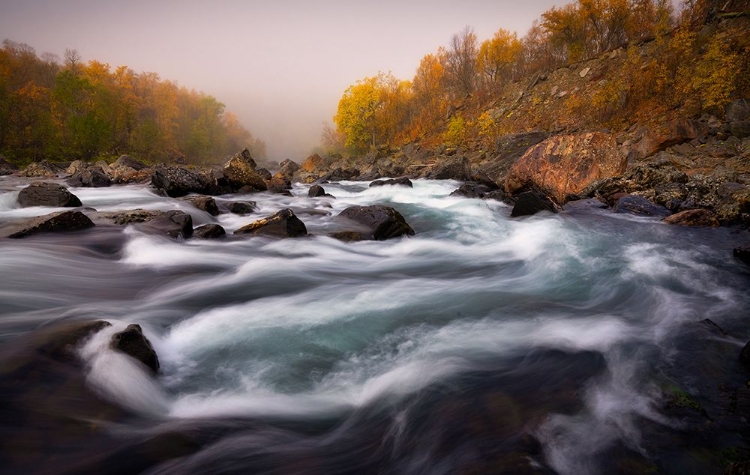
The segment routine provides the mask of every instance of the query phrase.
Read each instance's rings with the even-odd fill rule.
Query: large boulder
[[[319,185],[312,185],[308,191],[308,197],[314,198],[317,197],[321,197],[330,196],[332,195],[328,195],[323,187]]]
[[[516,193],[531,186],[535,186],[551,196],[559,204],[565,203],[569,195],[577,194],[596,181],[622,174],[627,167],[627,160],[620,152],[614,137],[608,134],[596,132],[576,135],[562,135],[551,137],[532,147],[512,166],[505,181],[505,192]]]
[[[317,173],[322,171],[327,167],[328,161],[317,154],[313,154],[306,159],[300,166],[301,171],[309,173]]]
[[[147,182],[152,176],[152,171],[146,164],[134,159],[128,155],[121,155],[112,165],[102,166],[102,170],[111,178],[114,183],[122,184],[129,183],[142,183]]]
[[[171,210],[159,214],[143,223],[137,227],[142,231],[151,234],[170,236],[170,238],[177,239],[181,238],[186,239],[192,236],[193,228],[192,217],[188,214],[178,210]]]
[[[151,177],[151,184],[164,195],[171,197],[181,197],[191,193],[203,193],[206,189],[208,184],[202,176],[188,169],[179,167],[160,167],[155,170]]]
[[[34,218],[22,224],[20,229],[7,236],[11,238],[21,238],[32,235],[42,233],[70,231],[76,231],[90,228],[95,224],[85,215],[81,211],[69,210]]]
[[[427,174],[427,178],[438,180],[446,180],[450,179],[464,181],[471,180],[472,175],[470,163],[468,157],[451,157],[436,163],[433,167],[431,171]]]
[[[69,185],[79,187],[111,187],[112,181],[108,175],[104,173],[101,167],[94,166],[94,167],[85,168],[74,174],[69,178],[66,181]]]
[[[23,207],[39,206],[58,207],[77,207],[82,205],[80,199],[63,186],[56,183],[44,182],[34,182],[19,192],[18,199],[18,203]]]
[[[405,186],[413,189],[413,184],[411,180],[407,177],[400,177],[400,178],[381,180],[376,180],[370,183],[369,187],[390,186]]]
[[[154,374],[158,372],[160,365],[157,355],[150,342],[143,333],[140,325],[136,324],[129,324],[124,331],[116,333],[112,336],[110,345],[112,349],[122,352],[140,362]]]
[[[544,211],[548,211],[553,213],[557,213],[557,209],[554,202],[547,196],[543,193],[537,190],[532,190],[521,193],[517,198],[511,213],[511,217],[529,216]]]
[[[463,184],[457,189],[452,192],[449,196],[457,196],[469,198],[490,199],[501,201],[505,200],[506,197],[504,192],[495,185],[475,182],[468,182]]]
[[[128,155],[122,155],[110,166],[114,168],[121,167],[126,167],[139,171],[149,167],[145,164],[135,159]]]
[[[256,164],[250,155],[249,151],[246,149],[241,152],[234,155],[226,162],[223,168],[223,172],[231,187],[235,190],[243,189],[248,190],[263,191],[267,190],[267,185],[263,177],[256,172]]]
[[[307,235],[307,230],[305,225],[294,213],[291,209],[285,208],[274,214],[256,221],[248,225],[242,227],[235,231],[234,234],[242,234],[259,235],[279,237],[298,237]]]
[[[353,228],[353,232],[359,233],[363,239],[385,240],[405,235],[410,236],[415,234],[415,232],[398,211],[391,207],[380,205],[372,205],[370,206],[351,206],[340,213],[337,217],[337,221],[347,221],[351,223]]]

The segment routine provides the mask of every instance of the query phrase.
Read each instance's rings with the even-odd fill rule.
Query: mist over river
[[[33,334],[63,322],[101,319],[112,322],[76,349],[86,391],[103,400],[111,417],[96,419],[67,389],[53,366],[28,371],[28,379],[9,379],[4,368],[0,409],[0,473],[721,473],[733,454],[744,455],[747,422],[742,411],[746,377],[737,363],[739,352],[750,337],[750,269],[732,257],[732,249],[748,241],[748,233],[727,228],[685,228],[650,219],[617,214],[587,202],[570,203],[562,213],[510,219],[510,207],[498,201],[448,197],[460,183],[454,181],[415,180],[413,189],[399,186],[368,187],[368,182],[340,182],[323,185],[336,198],[307,198],[308,185],[294,185],[292,197],[274,194],[222,195],[217,202],[256,200],[259,210],[250,215],[209,215],[184,200],[157,196],[150,187],[70,188],[89,207],[99,211],[180,209],[192,215],[194,225],[218,222],[228,233],[288,206],[306,225],[311,236],[293,239],[231,237],[222,240],[176,240],[144,233],[134,227],[100,226],[85,231],[0,240],[0,357],[34,351]],[[417,235],[387,241],[344,242],[326,236],[339,229],[333,217],[349,206],[381,203],[398,209]],[[131,323],[139,323],[155,349],[162,369],[155,379],[132,359],[109,348],[109,337]],[[17,192],[28,182],[0,181],[0,223],[60,210],[16,207]]]

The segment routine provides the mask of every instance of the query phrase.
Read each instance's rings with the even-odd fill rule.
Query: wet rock
[[[29,164],[23,171],[19,172],[19,176],[26,177],[54,178],[63,171],[61,167],[53,163],[44,160],[42,161]]]
[[[467,157],[457,157],[444,160],[435,164],[432,170],[427,175],[427,179],[444,180],[450,179],[462,181],[470,181],[472,175],[471,166]]]
[[[741,261],[750,266],[750,244],[738,247],[733,250],[733,255]]]
[[[198,174],[185,168],[177,167],[162,167],[156,169],[151,176],[151,184],[162,193],[170,197],[181,197],[193,193],[204,193],[207,187],[205,179]]]
[[[223,172],[230,185],[234,190],[249,189],[256,191],[263,191],[267,190],[267,186],[263,177],[256,172],[256,165],[248,150],[244,149],[243,151],[231,157],[226,163],[223,168]]]
[[[254,171],[266,181],[268,181],[272,179],[272,175],[268,169],[264,168],[258,168]]]
[[[204,239],[218,239],[225,236],[226,232],[224,228],[217,224],[208,224],[198,227],[193,230],[193,237]]]
[[[86,168],[74,174],[66,180],[67,184],[78,187],[107,187],[111,186],[112,182],[111,178],[100,168],[102,167],[94,167]]]
[[[402,236],[410,236],[415,234],[415,232],[398,211],[391,207],[380,205],[373,205],[369,206],[351,206],[340,213],[337,217],[338,221],[347,220],[357,225],[360,229],[354,231],[360,233],[363,239],[385,240]]]
[[[635,195],[627,195],[619,198],[616,203],[613,209],[614,213],[619,213],[630,214],[638,216],[648,216],[664,218],[671,214],[669,210],[662,206],[656,204],[643,197]]]
[[[70,210],[50,214],[32,219],[22,224],[18,230],[9,235],[10,238],[21,238],[36,234],[43,233],[73,231],[83,230],[94,227],[94,223],[85,215],[81,211]]]
[[[501,201],[505,199],[505,193],[501,190],[483,183],[469,182],[463,184],[457,189],[452,192],[449,196],[460,196],[468,198],[491,199]]]
[[[249,202],[231,202],[226,206],[230,213],[241,215],[250,214],[256,211],[257,207],[256,202],[247,201]]]
[[[116,225],[124,225],[147,222],[162,213],[159,211],[155,211],[139,209],[126,211],[110,213],[106,213],[101,216],[107,219],[111,219]]]
[[[63,186],[56,183],[42,182],[34,182],[19,192],[18,199],[18,203],[23,207],[39,206],[58,207],[77,207],[83,205],[78,197],[71,193]]]
[[[693,209],[679,212],[673,215],[666,217],[663,221],[668,224],[687,226],[714,227],[719,226],[719,221],[714,213],[705,209]]]
[[[235,231],[234,234],[244,234],[259,235],[281,237],[298,237],[307,235],[307,230],[305,225],[294,213],[291,209],[285,208],[274,214],[265,218],[258,220]]]
[[[308,173],[319,173],[326,169],[328,165],[329,161],[323,158],[317,154],[313,154],[308,157],[301,165],[299,170]]]
[[[383,180],[377,180],[370,183],[369,187],[390,186],[405,186],[413,189],[413,184],[411,180],[407,177],[401,177],[399,178]]]
[[[620,152],[615,139],[612,135],[597,132],[575,135],[562,135],[552,137],[530,148],[511,168],[505,181],[505,192],[515,193],[531,185],[538,188],[548,194],[558,203],[563,204],[569,195],[578,194],[591,184],[604,179],[622,174],[627,167],[627,160]]]
[[[322,186],[318,185],[312,185],[308,191],[308,197],[321,197],[326,196],[326,194],[325,190]]]
[[[186,239],[192,236],[193,228],[192,217],[188,214],[178,210],[171,210],[159,214],[137,227],[145,233],[160,235],[165,235],[175,239],[181,238]]]
[[[110,167],[127,167],[133,169],[137,171],[143,170],[148,168],[148,166],[142,162],[135,159],[128,155],[121,155]]]
[[[151,370],[152,374],[156,374],[160,367],[158,357],[150,342],[143,333],[140,325],[136,324],[130,324],[124,330],[113,335],[110,344],[111,348],[124,353],[128,355],[141,363]]]
[[[193,206],[208,213],[213,216],[217,216],[220,212],[218,207],[214,198],[209,196],[197,196],[189,198],[189,200]]]
[[[548,211],[553,213],[557,213],[557,209],[553,201],[543,193],[536,190],[522,192],[517,198],[511,213],[511,217],[517,217],[533,215],[543,211]]]
[[[325,174],[317,180],[318,182],[339,181],[354,180],[358,178],[360,174],[359,170],[352,168],[343,168],[339,167]]]
[[[286,181],[291,181],[294,175],[294,173],[301,169],[300,165],[289,159],[287,159],[281,162],[280,167],[276,174],[274,176],[282,179]]]

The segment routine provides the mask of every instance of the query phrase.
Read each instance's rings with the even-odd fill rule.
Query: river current
[[[691,429],[681,413],[667,411],[665,387],[677,387],[711,413],[711,398],[701,399],[704,386],[717,387],[722,377],[739,385],[734,360],[750,335],[750,271],[732,257],[732,248],[748,241],[746,231],[673,227],[653,219],[619,215],[587,203],[571,203],[565,212],[514,219],[504,203],[448,196],[459,182],[416,180],[413,189],[346,182],[323,185],[335,198],[307,198],[308,185],[295,185],[292,197],[268,194],[218,196],[217,200],[256,200],[259,210],[251,215],[208,215],[183,200],[157,196],[150,187],[70,188],[85,205],[101,212],[136,209],[180,209],[191,214],[195,224],[220,223],[229,233],[256,219],[290,206],[313,236],[293,239],[252,238],[178,241],[142,233],[133,227],[99,227],[83,232],[0,240],[0,346],[9,349],[34,329],[69,319],[103,319],[113,323],[78,349],[90,390],[126,409],[131,416],[104,429],[126,448],[165,434],[183,433],[195,443],[191,451],[142,467],[146,473],[562,473],[643,473],[647,468],[666,473],[705,473],[715,462],[695,463]],[[349,206],[380,203],[396,208],[417,233],[412,238],[346,243],[325,236],[337,227],[332,217]],[[109,336],[131,323],[139,323],[160,357],[161,374],[154,380],[127,357],[108,348]],[[6,184],[0,196],[0,222],[53,212],[51,208],[17,208],[15,198],[21,185]],[[701,358],[706,341],[718,341],[729,359],[709,371],[716,380],[706,383],[691,369]],[[715,321],[727,334],[701,332],[704,319]],[[65,449],[84,458],[90,456],[87,442]]]

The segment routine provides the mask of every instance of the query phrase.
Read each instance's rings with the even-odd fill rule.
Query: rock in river
[[[280,237],[298,237],[307,235],[307,230],[305,225],[294,213],[291,209],[285,208],[274,214],[265,218],[258,220],[235,231],[234,234],[243,234],[260,235]]]
[[[380,205],[372,205],[370,206],[351,206],[340,213],[337,217],[340,222],[343,219],[348,220],[354,223],[357,231],[361,234],[363,239],[385,240],[405,235],[410,236],[415,234],[415,232],[398,211],[391,207]]]
[[[23,207],[39,206],[58,207],[77,207],[82,205],[80,199],[63,186],[56,183],[44,182],[34,182],[19,192],[18,199],[18,203]]]
[[[55,213],[35,218],[23,224],[21,229],[9,235],[10,238],[21,238],[32,235],[41,233],[82,230],[87,228],[94,227],[94,223],[85,215],[81,211],[70,210]]]
[[[140,325],[136,324],[130,324],[124,330],[113,335],[111,341],[111,347],[128,355],[140,362],[152,371],[153,375],[157,373],[160,367],[158,357],[150,342],[143,333]]]

